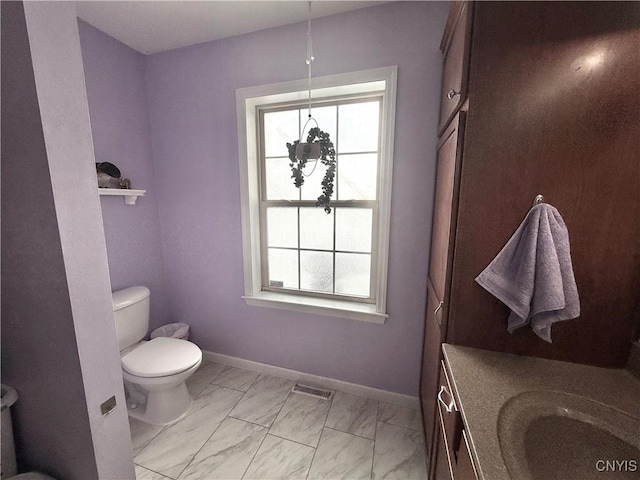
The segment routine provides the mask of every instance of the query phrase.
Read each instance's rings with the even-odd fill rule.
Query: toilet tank
[[[143,339],[147,333],[149,325],[150,297],[150,291],[147,287],[141,286],[135,286],[120,290],[112,293],[116,332],[120,351],[130,346]]]

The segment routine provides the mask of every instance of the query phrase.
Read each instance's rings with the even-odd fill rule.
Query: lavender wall
[[[20,397],[11,412],[14,416],[18,455],[23,469],[38,469],[59,478],[77,479],[96,478],[134,478],[134,473],[121,370],[116,340],[106,255],[97,187],[74,3],[28,2],[4,2],[2,6],[2,215],[2,379],[17,389]],[[100,414],[100,404],[114,394],[120,407],[106,416]]]
[[[50,178],[23,9],[21,2],[2,2],[2,11],[2,241],[2,382],[16,388],[20,397],[12,410],[19,467],[44,471],[60,478],[92,478],[97,476],[74,329]],[[77,458],[73,465],[68,463],[67,458]],[[62,432],[70,434],[68,440]]]
[[[95,173],[94,157],[75,2],[24,2],[24,8],[50,176],[63,256],[75,337],[86,401],[85,408],[89,420],[98,478],[134,478],[130,436],[122,380],[122,370],[117,344],[103,223]],[[114,395],[118,406],[108,415],[101,415],[100,405]],[[43,411],[47,411],[49,398],[40,396]],[[66,442],[67,432],[63,430],[57,434]],[[65,371],[55,379],[63,382]],[[70,415],[84,413],[69,411]]]
[[[442,59],[438,48],[448,7],[444,2],[396,2],[313,21],[314,74],[319,76],[393,65],[399,67],[392,209],[388,301],[389,320],[382,325],[247,306],[241,298],[243,291],[239,174],[236,124],[235,89],[304,78],[306,24],[291,25],[153,55],[145,59],[157,195],[162,235],[166,289],[171,308],[179,319],[191,324],[194,341],[207,350],[415,396],[418,391],[435,164],[436,134]]]
[[[78,21],[96,162],[109,162],[119,166],[123,176],[132,180],[132,188],[147,189],[146,195],[139,198],[135,206],[126,205],[121,197],[101,197],[101,202],[112,289],[116,290],[135,285],[145,285],[151,289],[151,328],[170,322],[163,275],[162,254],[152,159],[146,89],[144,56],[86,23]]]

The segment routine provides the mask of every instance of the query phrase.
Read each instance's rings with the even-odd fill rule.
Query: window
[[[321,192],[321,184],[326,168],[321,162],[310,162],[305,169],[308,175],[302,188],[295,187],[292,181],[286,142],[297,138],[307,119],[308,109],[305,105],[259,109],[259,117],[261,192],[261,229],[262,289],[268,291],[302,292],[319,296],[374,302],[374,295],[371,283],[376,277],[372,264],[377,236],[375,220],[378,214],[377,184],[379,132],[381,97],[359,98],[348,96],[314,106],[312,110],[313,116],[325,132],[329,133],[335,147],[337,162],[331,213],[327,213],[314,205]]]
[[[320,162],[308,162],[305,172],[314,171],[299,189],[292,182],[286,143],[298,139],[308,115],[306,81],[242,89],[237,92],[238,122],[242,195],[245,298],[248,304],[295,310],[383,323],[386,316],[386,283],[396,67],[314,79],[312,114],[321,129],[329,134],[335,146],[337,165],[330,214],[315,206],[325,168]]]

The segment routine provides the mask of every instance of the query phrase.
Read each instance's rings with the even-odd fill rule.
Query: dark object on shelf
[[[121,177],[121,173],[118,167],[108,162],[103,162],[99,163],[96,163],[97,172],[105,173],[110,176],[118,179]]]
[[[120,169],[112,163],[106,162],[99,163],[96,163],[96,169],[97,173],[98,185],[101,188],[131,189],[131,183],[130,179],[122,177]]]

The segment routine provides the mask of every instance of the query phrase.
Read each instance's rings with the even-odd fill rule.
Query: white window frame
[[[386,311],[391,195],[397,78],[397,66],[312,78],[312,98],[316,99],[348,95],[378,92],[382,95],[381,136],[377,197],[379,204],[378,208],[377,243],[379,250],[375,267],[377,278],[374,284],[375,303],[369,303],[267,291],[263,291],[262,286],[260,235],[260,181],[258,148],[259,136],[257,119],[259,106],[304,100],[308,95],[308,83],[307,79],[236,90],[236,97],[241,203],[244,274],[244,299],[248,305],[267,307],[379,323],[384,323],[388,315]]]

